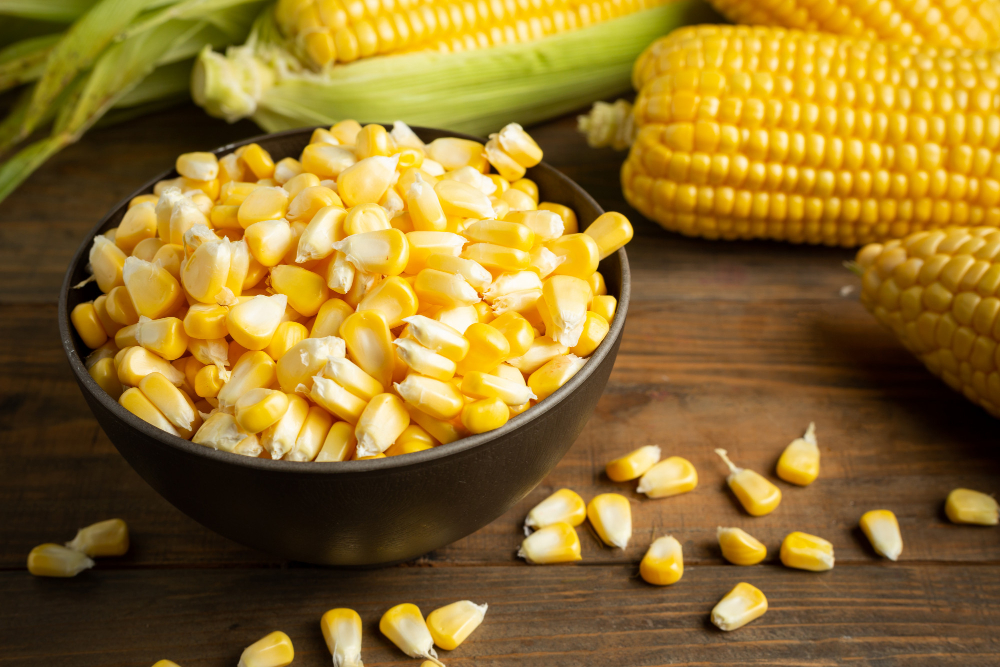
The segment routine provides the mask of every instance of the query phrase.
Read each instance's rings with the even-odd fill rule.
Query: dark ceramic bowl
[[[178,175],[172,170],[156,177],[117,205],[88,234],[69,266],[60,294],[59,323],[63,346],[83,395],[104,431],[128,463],[161,495],[187,515],[220,534],[250,547],[288,559],[339,566],[379,565],[408,560],[458,540],[496,519],[530,492],[559,462],[583,429],[603,391],[617,355],[629,301],[629,266],[623,249],[600,262],[609,293],[618,298],[618,308],[607,337],[585,365],[566,385],[535,407],[511,419],[504,427],[429,450],[386,459],[332,463],[300,463],[249,458],[210,449],[165,433],[128,412],[101,389],[89,375],[82,361],[89,351],[68,321],[71,308],[100,294],[94,283],[78,290],[71,287],[87,277],[87,256],[94,236],[119,224],[132,196],[152,192],[154,182]],[[576,210],[582,230],[603,212],[596,202],[574,182],[543,162],[526,174],[538,184],[542,199],[564,204]],[[310,139],[311,128],[257,137],[214,150],[220,156],[248,143],[257,142],[277,158],[297,156]],[[462,136],[440,130],[413,128],[426,142],[442,136]]]

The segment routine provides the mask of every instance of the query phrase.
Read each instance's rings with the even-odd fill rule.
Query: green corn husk
[[[373,121],[403,120],[408,123],[484,135],[511,121],[526,124],[545,120],[630,89],[631,69],[636,58],[652,42],[682,24],[710,21],[717,16],[701,0],[678,1],[577,30],[530,42],[455,53],[421,52],[367,58],[317,73],[302,65],[276,27],[270,7],[258,19],[246,45],[229,48],[225,55],[205,49],[198,58],[192,81],[192,98],[209,113],[232,122],[248,116],[268,132],[313,125],[329,125],[346,118]]]

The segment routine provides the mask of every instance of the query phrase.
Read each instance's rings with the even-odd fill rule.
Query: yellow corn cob
[[[907,349],[914,353],[935,375],[995,416],[1000,417],[1000,362],[997,352],[1000,341],[1000,300],[995,295],[1000,284],[1000,231],[986,227],[954,228],[913,234],[901,240],[867,246],[858,253],[857,262],[863,272],[861,302],[884,325],[892,330]]]
[[[632,80],[639,92],[633,111],[626,104],[602,107],[581,123],[595,143],[635,139],[621,174],[625,198],[645,215],[672,231],[715,239],[761,238],[849,246],[904,236],[911,232],[950,225],[1000,225],[1000,187],[990,171],[997,130],[992,124],[1000,105],[991,92],[992,81],[1000,74],[1000,62],[986,54],[783,29],[740,26],[703,26],[680,29],[652,45],[636,62]],[[925,13],[939,29],[942,10],[934,7]],[[971,10],[956,4],[958,14],[969,16]],[[1000,24],[996,19],[987,21],[992,33]]]

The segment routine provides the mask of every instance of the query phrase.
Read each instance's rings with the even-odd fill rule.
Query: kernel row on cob
[[[606,212],[580,234],[575,213],[563,205],[538,201],[538,187],[523,175],[543,154],[519,125],[508,125],[485,144],[458,138],[440,138],[426,145],[401,122],[392,129],[347,121],[316,131],[299,159],[274,160],[254,143],[218,160],[210,153],[184,154],[177,159],[178,178],[157,184],[154,194],[135,198],[118,227],[94,239],[89,265],[102,295],[73,309],[70,320],[91,352],[85,363],[97,383],[128,410],[162,430],[208,447],[244,455],[296,461],[339,461],[410,453],[497,428],[565,385],[606,337],[617,306],[597,269],[599,261],[626,244],[633,234],[627,218]]]
[[[854,246],[950,225],[1000,227],[1000,159],[994,154],[1000,140],[1000,98],[994,94],[1000,75],[1000,55],[993,51],[958,50],[920,44],[884,42],[795,30],[738,26],[700,26],[680,29],[651,45],[635,63],[632,82],[639,93],[634,104],[602,105],[581,122],[593,144],[633,143],[620,175],[626,199],[642,213],[669,230],[714,239],[767,239]]]

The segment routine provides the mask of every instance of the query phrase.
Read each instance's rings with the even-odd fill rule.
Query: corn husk
[[[293,46],[282,37],[269,10],[257,19],[249,41],[222,54],[206,49],[200,54],[192,80],[192,97],[211,114],[231,122],[248,117],[269,132],[311,125],[329,125],[346,118],[381,121],[400,119],[412,125],[439,127],[482,135],[509,122],[533,123],[565,113],[599,99],[629,90],[633,61],[652,41],[680,25],[713,19],[712,11],[699,0],[680,0],[633,14],[531,42],[453,53],[421,52],[371,57],[314,73],[295,56]]]

